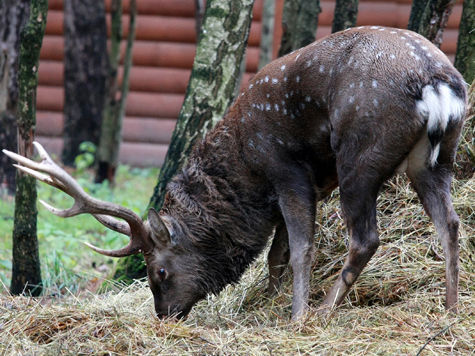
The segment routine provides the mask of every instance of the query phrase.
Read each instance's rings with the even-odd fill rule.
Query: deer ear
[[[151,229],[151,237],[155,245],[163,247],[169,244],[171,240],[170,237],[170,233],[164,222],[155,209],[151,208],[148,213],[148,219]]]

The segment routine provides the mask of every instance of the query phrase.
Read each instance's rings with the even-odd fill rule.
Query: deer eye
[[[167,273],[165,269],[164,268],[160,268],[158,271],[158,275],[160,280],[161,281],[165,280],[167,276]]]

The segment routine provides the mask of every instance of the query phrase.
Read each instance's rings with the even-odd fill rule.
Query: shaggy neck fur
[[[161,213],[172,217],[178,247],[195,258],[198,270],[194,273],[201,276],[200,284],[204,292],[219,293],[227,284],[237,282],[245,270],[264,248],[276,222],[276,199],[268,184],[261,178],[251,172],[240,155],[239,132],[221,122],[194,150],[187,164],[180,174],[175,177],[168,187],[168,193]]]

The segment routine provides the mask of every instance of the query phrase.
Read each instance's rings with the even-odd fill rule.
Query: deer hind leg
[[[434,168],[416,169],[408,169],[407,173],[423,205],[426,212],[434,223],[440,240],[443,247],[446,263],[446,309],[457,312],[458,291],[459,257],[458,231],[459,225],[459,220],[458,216],[454,210],[451,199],[450,188],[452,176],[450,169],[451,165],[438,165]]]
[[[373,184],[368,180],[361,178],[357,180],[355,176],[351,175],[340,180],[340,186],[341,204],[350,236],[349,252],[339,276],[337,280],[326,296],[323,302],[319,308],[319,311],[324,313],[329,311],[340,304],[348,293],[363,269],[376,251],[379,245],[379,241],[376,222],[376,198],[379,184]]]
[[[290,256],[288,237],[287,230],[284,223],[277,225],[272,244],[268,256],[269,280],[268,291],[268,295],[273,297],[280,288],[285,270],[288,264]]]

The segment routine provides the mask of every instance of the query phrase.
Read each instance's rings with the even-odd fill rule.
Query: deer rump
[[[446,260],[446,307],[456,311],[458,278],[458,218],[453,208],[450,195],[451,172],[456,148],[465,116],[466,88],[461,76],[442,52],[418,34],[405,30],[373,26],[356,28],[334,34],[272,62],[257,73],[221,121],[194,149],[186,165],[168,186],[164,205],[159,213],[151,209],[145,222],[128,209],[96,200],[86,195],[73,179],[53,163],[45,151],[36,143],[43,162],[34,162],[10,152],[4,152],[20,163],[19,168],[45,182],[61,189],[75,198],[75,205],[67,211],[59,211],[47,205],[52,212],[65,217],[89,212],[106,226],[131,237],[129,245],[117,251],[105,251],[90,245],[99,253],[117,257],[143,252],[157,315],[187,315],[195,303],[209,293],[217,293],[228,284],[237,282],[246,268],[262,251],[273,231],[274,235],[269,255],[269,293],[273,294],[279,288],[284,270],[290,262],[293,272],[292,318],[300,318],[308,309],[309,283],[314,247],[313,240],[316,203],[339,185],[342,211],[351,236],[348,256],[337,280],[317,310],[324,314],[340,304],[379,245],[376,223],[376,200],[381,184],[396,172],[406,172],[436,227],[443,246]]]

